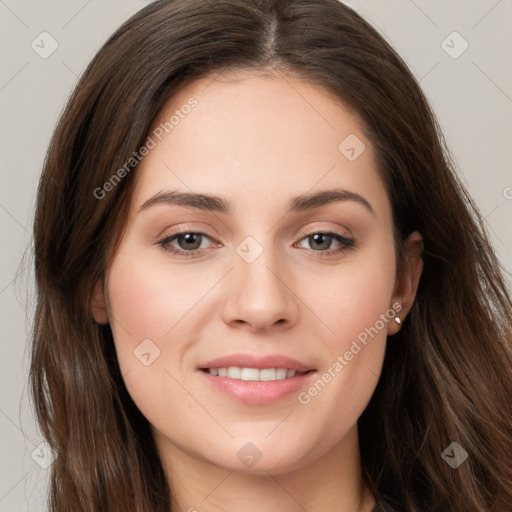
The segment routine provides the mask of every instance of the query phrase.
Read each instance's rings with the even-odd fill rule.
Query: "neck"
[[[287,472],[269,471],[261,469],[256,472],[258,464],[251,470],[230,470],[216,465],[211,461],[203,459],[182,450],[161,435],[158,431],[154,431],[155,439],[172,492],[171,500],[173,511],[184,512],[233,512],[241,510],[245,512],[259,512],[263,510],[278,510],[282,512],[295,512],[299,511],[318,512],[328,510],[339,512],[371,512],[375,505],[375,500],[363,483],[361,471],[356,425],[340,442],[318,458]]]

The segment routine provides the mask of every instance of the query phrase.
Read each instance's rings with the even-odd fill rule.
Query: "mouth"
[[[228,355],[202,363],[196,367],[197,373],[204,377],[204,383],[212,389],[231,400],[246,405],[260,406],[268,405],[290,399],[302,389],[312,383],[318,373],[316,369],[305,363],[281,354],[272,354],[263,356],[244,353]]]
[[[245,381],[261,381],[268,382],[289,379],[303,376],[314,371],[313,369],[305,371],[299,371],[293,368],[261,368],[230,366],[229,367],[207,368],[200,368],[200,370],[214,377],[225,377],[231,379]]]

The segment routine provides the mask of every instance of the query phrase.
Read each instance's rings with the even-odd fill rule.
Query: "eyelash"
[[[311,249],[312,252],[319,253],[319,257],[328,257],[337,254],[341,254],[344,252],[355,248],[356,244],[355,240],[346,237],[336,232],[317,230],[314,231],[302,233],[301,241],[317,234],[331,236],[334,240],[339,242],[342,246],[337,249],[332,249],[325,251],[315,251]],[[198,253],[201,253],[202,249],[198,249],[191,251],[185,251],[174,248],[170,249],[166,246],[179,237],[188,234],[199,235],[213,240],[213,238],[204,232],[187,230],[180,230],[169,235],[157,242],[164,250],[178,256],[189,258],[199,257]]]

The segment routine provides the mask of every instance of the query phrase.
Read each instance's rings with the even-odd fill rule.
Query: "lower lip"
[[[297,392],[312,380],[317,371],[311,371],[303,375],[274,381],[246,381],[224,377],[214,376],[205,371],[199,370],[199,371],[211,386],[229,396],[234,398],[243,403],[255,405],[263,405],[273,403],[283,399]]]

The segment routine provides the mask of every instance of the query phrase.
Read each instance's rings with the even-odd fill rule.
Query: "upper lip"
[[[197,369],[216,368],[224,368],[234,366],[244,368],[254,368],[258,369],[273,368],[279,368],[294,369],[299,372],[304,372],[315,369],[310,366],[302,363],[292,358],[278,354],[262,356],[256,356],[249,354],[233,354],[224,356],[211,360],[199,365]]]

